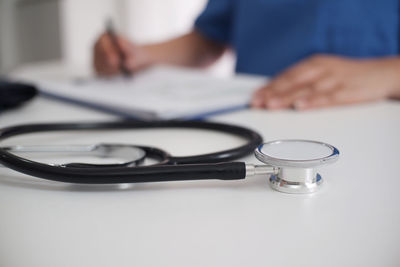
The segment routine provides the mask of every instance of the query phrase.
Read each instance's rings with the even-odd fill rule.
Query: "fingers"
[[[345,97],[340,96],[344,93],[338,92],[342,86],[339,79],[332,74],[326,72],[326,74],[311,82],[292,87],[284,91],[277,92],[273,90],[269,90],[268,86],[261,89],[256,92],[253,97],[253,107],[258,108],[279,109],[288,108],[303,109],[308,108],[309,105],[314,106],[320,106],[329,105],[327,98],[335,92],[337,93],[337,101],[343,101],[346,99],[352,98],[347,93]]]
[[[110,38],[107,34],[103,34],[95,44],[94,53],[94,62],[95,68],[98,74],[107,76],[112,75],[118,73],[118,69],[119,61],[118,55],[114,49],[111,42]]]
[[[293,106],[294,100],[307,96],[315,89],[313,85],[317,82],[321,83],[318,88],[328,87],[332,86],[328,82],[321,78],[327,75],[325,68],[319,66],[314,59],[310,59],[291,68],[276,78],[269,84],[255,93],[252,100],[252,106],[256,108],[281,109]]]
[[[265,108],[265,100],[264,102],[265,97],[264,94],[268,91],[264,88],[260,88],[253,94],[251,102],[251,106],[254,108],[257,108],[262,109],[260,108]]]
[[[143,69],[149,65],[151,64],[149,55],[147,54],[145,49],[141,48],[140,46],[136,46],[126,39],[123,38],[119,38],[118,41],[119,47],[120,47],[123,54],[124,60],[124,65],[125,69],[132,73]]]
[[[304,110],[316,108],[320,108],[332,106],[336,104],[332,95],[328,93],[324,93],[322,94],[312,95],[308,97],[298,99],[294,104],[295,109],[300,110]]]
[[[94,66],[96,71],[99,75],[106,76],[110,76],[115,75],[119,73],[121,69],[121,63],[128,69],[133,66],[134,58],[130,42],[118,36],[116,40],[116,45],[108,34],[103,34],[96,43],[94,49]]]
[[[348,90],[343,93],[344,83],[348,83],[352,76],[348,74],[354,68],[354,64],[342,58],[329,56],[314,56],[292,67],[271,81],[271,83],[257,91],[253,96],[252,102],[252,106],[256,108],[279,109],[290,108],[301,109],[326,106],[348,102],[358,102],[357,96],[349,96],[347,91],[358,94],[358,90]],[[345,98],[339,97],[340,94],[347,94]]]
[[[355,103],[369,101],[373,100],[375,98],[366,98],[362,91],[354,90],[351,88],[339,85],[328,91],[321,91],[304,98],[298,99],[295,103],[295,108],[299,110],[304,110],[320,108],[324,108],[334,106],[353,104]]]
[[[119,45],[121,55],[119,56],[123,58],[123,62],[120,62],[120,64],[124,64],[125,71],[126,70],[130,72],[133,72],[135,68],[135,65],[136,61],[135,56],[133,52],[132,45],[128,40],[122,38],[118,38],[117,41],[118,47]]]
[[[290,108],[299,109],[303,106],[301,100],[310,98],[313,96],[328,95],[339,90],[342,86],[338,77],[333,73],[327,72],[314,81],[301,87],[290,90],[281,96],[282,100],[281,100],[283,108]],[[321,104],[324,100],[320,100]]]

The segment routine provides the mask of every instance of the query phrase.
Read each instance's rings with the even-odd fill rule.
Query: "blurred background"
[[[0,0],[0,74],[6,75],[28,66],[32,67],[55,66],[78,71],[84,74],[92,73],[92,48],[97,38],[104,30],[107,19],[112,18],[119,32],[137,43],[152,43],[166,40],[185,33],[191,30],[195,19],[205,6],[207,0]],[[227,54],[214,66],[209,71],[221,76],[229,75],[233,72],[234,58],[231,54]]]

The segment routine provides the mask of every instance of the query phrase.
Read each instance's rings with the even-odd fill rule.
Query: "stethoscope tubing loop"
[[[30,175],[50,180],[71,183],[106,184],[167,181],[213,179],[244,179],[246,175],[246,168],[243,162],[228,162],[252,154],[254,149],[262,143],[262,138],[258,133],[246,128],[227,124],[199,121],[130,121],[83,123],[30,124],[0,129],[0,141],[15,136],[31,133],[62,131],[97,130],[109,130],[159,128],[190,128],[212,130],[238,136],[247,139],[247,144],[235,148],[213,153],[184,157],[174,157],[168,154],[163,154],[161,163],[153,166],[132,167],[86,168],[62,166],[54,166],[29,160],[15,155],[0,147],[0,163],[14,170]]]

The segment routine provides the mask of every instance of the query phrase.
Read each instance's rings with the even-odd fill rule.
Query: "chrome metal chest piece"
[[[318,190],[323,182],[323,178],[317,172],[315,168],[322,165],[334,163],[338,160],[339,154],[338,149],[328,144],[316,141],[302,140],[279,140],[261,144],[255,151],[256,158],[262,162],[274,168],[275,172],[271,176],[269,180],[271,187],[278,191],[288,193],[312,193]]]

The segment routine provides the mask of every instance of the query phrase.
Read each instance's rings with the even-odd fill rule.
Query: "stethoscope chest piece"
[[[271,187],[275,190],[286,193],[301,194],[314,193],[320,188],[323,183],[323,179],[321,175],[317,173],[316,168],[322,165],[333,163],[339,158],[339,151],[334,146],[321,142],[305,140],[280,140],[261,144],[255,151],[256,158],[262,162],[275,168],[275,173],[270,176],[269,180]]]

